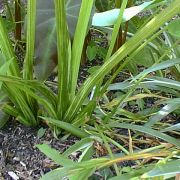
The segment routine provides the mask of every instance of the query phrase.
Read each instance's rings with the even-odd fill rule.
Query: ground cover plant
[[[27,1],[27,12],[25,17],[22,12],[25,8],[21,1],[15,0],[14,16],[12,12],[12,7],[5,0],[9,16],[0,17],[0,89],[1,97],[0,126],[3,127],[8,120],[13,117],[18,121],[26,126],[37,126],[44,123],[50,127],[56,138],[73,135],[81,139],[73,145],[62,154],[45,144],[37,146],[42,152],[56,162],[60,167],[46,174],[42,179],[62,179],[66,176],[70,179],[88,179],[89,177],[97,179],[145,179],[158,177],[164,179],[177,177],[180,172],[179,161],[179,124],[178,120],[180,106],[179,93],[180,87],[179,78],[180,74],[179,29],[179,18],[180,0],[167,1],[157,0],[145,2],[130,1],[126,0],[119,1],[63,0],[50,0]],[[80,86],[78,81],[82,57],[84,50],[91,61],[100,53],[102,61],[100,66],[93,66],[87,79]],[[97,45],[100,38],[96,38],[85,46],[86,37],[90,31],[106,34],[107,46],[102,48]],[[57,72],[57,84],[48,80],[55,68]],[[73,152],[81,152],[77,163],[69,159]],[[25,52],[22,68],[16,51]],[[130,167],[123,167],[121,163],[129,161],[133,163]],[[16,24],[8,30],[7,23]],[[119,82],[119,76],[128,75]],[[141,18],[138,13],[145,12]],[[10,33],[15,30],[15,37]],[[22,21],[25,27],[22,29]],[[21,35],[23,30],[25,35]]]

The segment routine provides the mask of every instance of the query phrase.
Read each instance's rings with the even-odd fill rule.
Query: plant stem
[[[21,6],[20,8],[21,4],[21,0],[15,0],[15,21],[16,25],[15,32],[15,39],[19,41],[21,41]]]

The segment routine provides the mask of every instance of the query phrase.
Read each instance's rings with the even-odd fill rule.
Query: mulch
[[[49,159],[35,147],[37,146],[35,145],[44,143],[49,145],[54,148],[60,152],[64,151],[78,140],[78,139],[72,136],[65,140],[59,140],[55,139],[52,132],[46,126],[45,129],[46,131],[43,137],[39,138],[38,133],[39,128],[32,128],[26,127],[16,122],[10,122],[6,125],[7,126],[0,131],[0,180],[10,180],[14,179],[31,180],[31,179],[35,180],[40,178],[44,174],[48,172],[53,169],[59,167],[54,162]]]

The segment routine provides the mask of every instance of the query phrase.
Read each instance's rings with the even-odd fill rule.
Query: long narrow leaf
[[[47,121],[52,124],[56,125],[56,126],[61,128],[62,129],[63,129],[68,132],[72,134],[81,138],[84,138],[89,136],[89,134],[85,132],[86,131],[79,129],[81,128],[78,128],[73,125],[69,123],[58,120],[52,118],[46,117],[41,117],[43,116],[39,117],[43,119],[43,120]]]
[[[36,15],[36,1],[28,1],[27,8],[27,35],[26,52],[24,66],[24,70],[23,75],[25,79],[33,79],[33,69],[34,51],[35,37],[35,33]]]
[[[169,114],[177,109],[179,109],[180,107],[180,102],[179,104],[175,103],[170,103],[172,104],[168,104],[165,106],[159,111],[154,115],[150,117],[148,121],[145,125],[146,127],[150,127],[152,126],[159,121],[160,121]]]
[[[175,130],[180,131],[180,123],[176,124],[172,126],[161,130],[161,132],[167,132],[174,131]]]
[[[93,145],[93,140],[92,139],[88,137],[89,138],[84,138],[76,143],[65,151],[63,154],[66,158],[67,157],[72,153],[86,148]]]
[[[5,30],[5,25],[4,25],[2,17],[0,15],[0,40],[1,38],[0,43],[0,48],[2,52],[6,59],[6,61],[13,60],[12,65],[11,63],[9,74],[11,75],[20,76],[20,73],[19,68],[17,62],[17,60],[9,39],[7,33],[6,28]]]
[[[72,54],[71,67],[72,73],[71,90],[71,98],[73,98],[75,94],[77,83],[78,76],[80,63],[81,57],[82,52],[85,38],[87,33],[88,27],[89,22],[90,20],[92,9],[94,2],[93,0],[82,0],[82,2],[81,6],[78,20],[75,33],[74,40],[73,39]]]
[[[159,90],[158,87],[163,87],[162,90],[164,89],[166,91],[167,88],[176,89],[176,90],[180,90],[180,82],[166,78],[158,77],[152,77],[150,78],[146,78],[140,83],[140,87],[142,84],[142,87],[147,87],[149,89]],[[126,81],[118,83],[111,84],[108,89],[109,90],[124,90],[128,89],[132,87],[134,83],[130,82],[127,79]]]
[[[71,53],[70,48],[71,48],[67,26],[66,18],[65,5],[65,0],[54,0],[55,6],[56,27],[57,33],[57,39],[58,59],[58,101],[57,112],[59,119],[62,119],[69,105],[69,93],[70,73],[70,64]]]
[[[109,127],[114,128],[114,127],[118,128],[122,128],[135,130],[143,133],[148,134],[150,135],[161,139],[175,145],[178,147],[180,147],[180,142],[176,139],[165,134],[158,131],[154,130],[150,128],[145,127],[137,125],[128,124],[115,122],[111,122],[113,123],[108,124]]]
[[[36,147],[39,147],[37,148],[47,156],[52,159],[52,160],[58,164],[63,166],[66,167],[70,165],[74,164],[74,162],[68,159],[64,156],[60,154],[57,150],[50,148],[47,144],[44,144],[40,145],[36,145]]]
[[[25,87],[28,88],[32,89],[38,93],[39,94],[44,96],[48,102],[49,102],[55,107],[56,107],[57,99],[57,98],[53,91],[49,88],[40,82],[35,80],[26,80],[12,76],[4,76],[0,75],[0,81],[7,82],[12,83],[10,84],[15,84],[20,90],[23,86],[27,86]]]
[[[160,176],[170,175],[174,175],[174,176],[179,173],[180,173],[180,159],[178,160],[176,160],[168,162],[167,163],[158,165],[150,171],[142,175],[141,178],[150,178]]]
[[[106,58],[106,60],[109,59],[112,54],[113,50],[116,40],[117,36],[119,32],[119,29],[121,25],[123,18],[123,14],[127,4],[128,0],[126,0],[122,2],[122,5],[118,16],[117,21],[114,26],[113,30],[112,35],[110,46],[107,53]],[[104,17],[103,19],[105,19]]]
[[[173,59],[162,62],[158,64],[156,64],[149,68],[144,70],[144,71],[140,73],[134,78],[133,78],[134,80],[138,79],[144,75],[144,74],[148,74],[152,72],[168,68],[173,66],[177,64],[180,64],[180,58],[176,58],[178,59]]]

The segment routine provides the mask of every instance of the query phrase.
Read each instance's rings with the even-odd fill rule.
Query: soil
[[[51,130],[47,127],[43,127],[45,130],[44,136],[40,137],[38,136],[38,132],[41,127],[33,128],[29,128],[22,125],[18,123],[14,120],[11,120],[4,128],[0,130],[0,180],[10,180],[14,179],[29,180],[35,180],[40,178],[44,174],[58,167],[58,165],[48,158],[36,148],[36,144],[47,144],[56,149],[60,152],[63,152],[73,144],[79,140],[75,137],[71,136],[65,140],[59,139],[55,139]],[[102,60],[98,57],[96,57],[96,60],[88,63],[80,69],[79,80],[78,85],[80,86],[89,74],[87,70],[93,66],[97,66],[102,64]],[[121,73],[116,79],[117,82],[123,81],[125,79],[129,77],[129,73]],[[52,77],[48,80],[56,83],[55,79],[56,73],[52,79]],[[0,14],[3,14],[3,8],[0,2]],[[108,43],[104,41],[105,44],[98,44],[101,46],[106,47]],[[76,159],[78,154],[71,158]],[[149,102],[150,107],[154,102]],[[173,118],[171,119],[178,119],[178,117]],[[132,106],[128,108],[132,110]],[[96,33],[93,37],[97,36]],[[145,147],[144,143],[142,147]],[[125,166],[129,164],[124,164]],[[146,145],[149,147],[149,144]]]
[[[48,127],[43,127],[45,131],[42,137],[38,136],[38,131],[43,126],[34,128],[26,127],[20,124],[14,120],[10,120],[4,128],[0,130],[0,180],[37,180],[43,175],[50,171],[59,167],[59,165],[55,164],[52,160],[39,151],[36,145],[41,144],[47,144],[51,147],[57,150],[61,153],[63,152],[79,140],[77,137],[71,136],[67,138],[61,137],[58,139],[56,139],[51,131]],[[107,155],[107,151],[102,144],[95,144],[96,153],[93,157],[95,158]],[[131,166],[137,164],[133,161],[125,161],[119,164],[119,166],[123,167],[127,166]],[[77,161],[79,157],[79,152],[72,154],[69,158],[73,160],[73,161]],[[96,179],[103,180],[102,176],[100,171],[93,174]],[[116,148],[112,145],[113,152],[120,153],[119,149]],[[120,130],[122,131],[116,134],[122,134],[127,135],[127,130]],[[113,175],[114,170],[109,170],[109,175]],[[120,140],[121,145],[124,142]]]
[[[49,129],[45,127],[45,133],[43,137],[39,138],[38,133],[39,128],[29,128],[22,125],[16,122],[10,122],[6,125],[7,126],[0,131],[0,180],[9,180],[13,179],[11,173],[15,174],[19,179],[26,180],[31,180],[31,179],[35,180],[40,178],[40,176],[44,174],[53,169],[58,167],[54,162],[49,159],[39,151],[36,147],[37,144],[41,144],[43,143],[47,144],[61,152],[65,151],[68,147],[75,143],[78,139],[74,137],[70,137],[65,140],[58,140],[54,138],[52,133]]]

